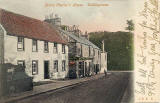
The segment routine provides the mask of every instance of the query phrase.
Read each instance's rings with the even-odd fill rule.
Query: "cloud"
[[[80,29],[83,31],[87,30],[88,31],[95,31],[102,30],[111,31],[115,31],[124,30],[124,28],[126,25],[126,21],[127,19],[132,17],[133,15],[132,8],[130,1],[133,1],[131,0],[0,0],[0,6],[5,9],[24,15],[39,19],[44,20],[45,15],[48,15],[52,13],[54,14],[58,14],[62,19],[62,23],[68,25],[79,25]],[[47,3],[54,4],[60,3],[65,4],[72,4],[77,3],[85,5],[82,7],[45,7],[46,2]],[[102,3],[109,4],[109,6],[101,7],[91,7],[87,6],[88,2],[93,3]]]
[[[20,14],[31,17],[35,18],[40,19],[44,18],[44,0],[0,0],[0,6],[3,10],[4,9]]]

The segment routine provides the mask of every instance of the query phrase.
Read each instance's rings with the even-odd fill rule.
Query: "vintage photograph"
[[[134,103],[134,52],[135,18],[134,19],[135,11],[132,0],[22,0],[0,0],[0,103]]]

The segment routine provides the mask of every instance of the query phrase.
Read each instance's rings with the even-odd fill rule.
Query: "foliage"
[[[81,57],[71,57],[68,59],[76,61],[77,60],[91,60],[93,58]]]
[[[127,20],[127,23],[128,27],[127,25],[126,30],[130,31],[128,32],[134,31],[134,24],[132,20]]]
[[[108,66],[108,70],[132,70],[133,68],[133,34],[129,32],[120,32],[122,31],[116,32],[109,32],[106,31],[102,32],[93,32],[89,33],[90,37],[90,41],[94,43],[96,45],[101,48],[102,42],[103,39],[105,43],[105,50],[108,54],[108,60],[107,64]]]
[[[64,30],[66,30],[67,26],[65,25],[61,25],[61,29]]]

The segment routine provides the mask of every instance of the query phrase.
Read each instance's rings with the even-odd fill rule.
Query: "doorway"
[[[87,72],[88,74],[87,69],[87,62],[85,62],[85,68],[84,72],[85,76],[87,76]]]
[[[49,79],[49,61],[44,61],[44,79]]]

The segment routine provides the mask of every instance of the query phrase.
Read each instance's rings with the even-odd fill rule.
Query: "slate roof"
[[[50,24],[46,22],[42,21],[29,17],[21,15],[7,11],[3,9],[0,9],[0,24],[4,27],[7,32],[7,34],[12,35],[25,37],[33,39],[42,40],[50,42],[55,42],[65,44],[68,42],[64,40],[63,40],[59,34],[54,27]]]
[[[77,41],[78,42],[86,45],[91,46],[95,49],[99,49],[100,51],[100,48],[95,45],[84,37],[80,36],[79,37],[74,34],[75,33],[70,32],[60,29],[60,31],[66,34],[70,37]]]

